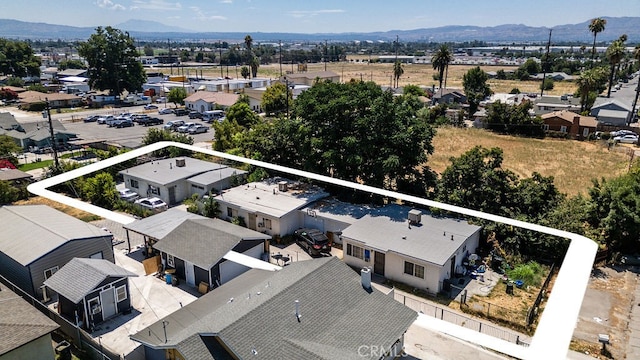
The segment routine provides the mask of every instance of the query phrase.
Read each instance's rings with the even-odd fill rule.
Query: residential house
[[[342,238],[345,263],[355,268],[372,267],[374,273],[394,281],[400,282],[435,295],[442,290],[445,281],[454,277],[457,269],[468,255],[475,252],[479,245],[480,226],[472,225],[466,221],[447,217],[437,217],[417,209],[409,209],[402,206],[393,205],[386,207],[385,212],[364,216],[342,231]]]
[[[20,146],[25,150],[35,151],[37,148],[52,147],[51,136],[49,125],[47,121],[36,122],[18,123],[11,113],[0,113],[0,135],[6,135],[12,138]],[[55,139],[59,148],[66,146],[70,140],[77,138],[76,134],[69,131],[61,124],[59,120],[52,119],[52,125]]]
[[[24,185],[29,183],[33,180],[33,175],[16,169],[4,168],[0,168],[0,181],[7,181],[15,185]]]
[[[226,109],[236,103],[240,95],[229,93],[205,91],[198,91],[185,98],[184,102],[187,109],[201,113],[208,111],[220,109]]]
[[[545,95],[541,97],[534,100],[534,111],[535,115],[542,115],[548,113],[557,111],[566,110],[576,112],[580,112],[581,108],[580,99],[575,97],[566,95],[558,96]]]
[[[72,76],[79,77],[87,78],[88,76],[88,70],[86,69],[66,69],[62,71],[58,71],[57,76],[59,79]]]
[[[3,131],[19,130],[21,127],[20,123],[16,120],[13,114],[9,112],[0,112],[0,129],[5,130]]]
[[[317,72],[304,72],[291,74],[287,74],[280,77],[279,82],[284,83],[289,82],[287,83],[294,85],[301,85],[312,86],[318,81],[323,81],[340,82],[340,75],[332,71],[319,71]]]
[[[18,286],[31,295],[41,299],[48,299],[47,293],[43,293],[43,282],[74,258],[92,258],[105,259],[114,263],[114,257],[112,245],[112,234],[102,229],[44,205],[25,205],[23,206],[5,206],[0,209],[0,227],[2,234],[0,241],[0,274]]]
[[[244,182],[247,172],[243,170],[229,167],[226,167],[221,169],[213,171],[209,171],[189,178],[187,180],[191,187],[191,194],[198,194],[202,196],[214,193],[218,193],[223,190],[237,185]]]
[[[82,323],[85,329],[90,330],[100,323],[121,313],[125,313],[131,311],[131,303],[128,278],[138,276],[109,261],[102,259],[80,258],[74,258],[44,282],[46,287],[58,294],[57,311],[72,322],[78,321]]]
[[[127,169],[118,172],[123,176],[126,187],[143,196],[157,196],[170,205],[181,202],[195,193],[202,194],[206,191],[214,189],[219,191],[232,182],[236,176],[244,174],[242,170],[230,168],[224,165],[192,158],[167,158],[169,159],[156,160]],[[209,176],[202,176],[191,182],[188,181],[190,178],[210,172]],[[205,179],[212,182],[206,184]],[[225,179],[221,178],[224,174]]]
[[[455,103],[459,104],[463,104],[467,102],[467,99],[462,90],[454,89],[441,89],[434,92],[432,98],[432,105],[443,104],[451,104]]]
[[[625,126],[629,117],[631,110],[631,106],[618,99],[604,98],[598,97],[591,108],[590,115],[596,117],[599,123],[606,125]]]
[[[214,80],[200,80],[192,81],[193,86],[199,91],[205,91],[227,93],[236,93],[244,91],[248,89],[266,87],[271,85],[271,78],[258,78],[244,79],[240,78],[236,79],[228,78],[219,78]]]
[[[260,182],[256,182],[231,188],[217,195],[215,199],[219,204],[221,213],[220,217],[226,220],[230,220],[241,217],[249,229],[256,230],[274,236],[283,236],[292,233],[301,226],[298,210],[302,209],[314,201],[330,196],[324,190],[316,186],[299,182],[294,182],[281,178],[272,178]]]
[[[262,105],[262,98],[268,87],[256,87],[258,88],[244,89],[244,93],[249,99],[249,105],[251,109],[257,112],[263,112]],[[291,91],[292,98],[295,99],[303,92],[310,88],[310,85],[306,85],[289,83],[289,87]]]
[[[178,225],[154,244],[153,248],[159,252],[165,269],[175,269],[174,275],[186,281],[187,285],[198,286],[203,283],[210,288],[216,288],[248,270],[249,268],[237,263],[222,258],[230,251],[240,253],[261,260],[269,253],[269,241],[272,237],[220,219],[203,218],[205,219],[187,219]]]
[[[51,333],[58,329],[58,325],[6,286],[0,283],[0,331],[3,335],[0,339],[0,360],[12,360],[27,359],[50,360],[56,359],[52,343]]]
[[[43,93],[35,91],[26,91],[19,94],[20,104],[21,109],[26,107],[24,106],[36,103],[44,103],[47,99],[49,102],[50,108],[54,109],[59,108],[77,107],[82,105],[83,99],[76,95],[60,93]]]
[[[535,80],[542,80],[543,76],[547,79],[552,79],[555,81],[570,81],[574,80],[573,76],[569,75],[564,72],[551,72],[546,74],[540,73],[530,76],[530,79]]]
[[[418,316],[415,312],[388,296],[371,287],[369,270],[363,270],[361,277],[336,257],[296,262],[277,271],[252,269],[173,313],[130,336],[132,340],[142,343],[146,360],[177,358],[186,360],[207,359],[390,359],[401,354],[405,333]],[[372,347],[387,352],[369,351]]]
[[[583,116],[567,110],[563,110],[545,114],[544,113],[541,117],[544,122],[544,127],[545,131],[551,130],[566,133],[568,133],[572,139],[576,139],[583,140],[588,138],[590,133],[595,133],[598,123],[595,117]]]
[[[335,198],[325,198],[312,203],[299,211],[302,214],[301,227],[317,229],[325,233],[332,243],[342,244],[342,240],[341,236],[343,230],[367,214],[378,211],[379,207],[363,204],[353,204],[340,201]]]

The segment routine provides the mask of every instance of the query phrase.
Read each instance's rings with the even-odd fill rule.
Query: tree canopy
[[[532,108],[532,104],[528,101],[524,101],[516,105],[511,105],[497,101],[488,106],[487,111],[487,115],[484,121],[487,128],[496,132],[508,134],[523,135],[535,137],[544,137],[544,131],[542,127],[543,123],[542,119],[538,116],[533,118],[528,114]]]
[[[78,51],[79,55],[85,58],[88,64],[89,85],[95,89],[108,90],[111,95],[120,95],[123,91],[136,92],[142,90],[142,85],[146,80],[146,74],[142,65],[137,59],[138,53],[133,38],[126,32],[108,26],[104,28],[98,26],[95,33],[86,41],[79,44]]]
[[[181,87],[173,87],[171,89],[167,95],[167,101],[174,103],[175,106],[180,105],[184,103],[184,99],[187,97],[187,93],[185,89]]]
[[[487,83],[488,75],[478,66],[476,66],[463,75],[463,86],[465,94],[469,103],[469,116],[473,115],[476,111],[481,101],[492,94],[490,87]]]
[[[18,160],[16,154],[22,153],[22,149],[14,140],[14,139],[9,136],[5,135],[0,135],[0,159],[6,159],[16,166],[18,165]]]
[[[266,113],[266,114],[270,116],[285,112],[289,108],[292,106],[293,100],[293,95],[284,83],[276,82],[267,88],[262,97],[262,107]]]
[[[40,76],[40,67],[41,63],[39,58],[35,56],[33,50],[28,42],[22,41],[17,41],[1,38],[0,39],[0,74],[11,75],[17,77],[36,76]]]

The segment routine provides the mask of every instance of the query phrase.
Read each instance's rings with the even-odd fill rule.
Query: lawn
[[[19,170],[26,172],[31,170],[49,167],[53,164],[54,160],[43,160],[41,161],[33,162],[25,164],[20,164],[18,167]]]
[[[441,127],[437,129],[437,134],[433,141],[434,149],[434,154],[429,157],[427,165],[436,172],[440,173],[449,166],[451,157],[457,157],[477,145],[488,148],[495,147],[502,148],[504,157],[503,167],[512,171],[521,177],[529,177],[534,171],[546,176],[554,176],[555,184],[560,191],[569,195],[586,194],[587,189],[592,186],[592,179],[609,178],[615,177],[627,171],[630,159],[628,147],[621,146],[608,150],[605,142],[596,142],[553,139],[539,139],[523,138],[496,134],[482,129]]]

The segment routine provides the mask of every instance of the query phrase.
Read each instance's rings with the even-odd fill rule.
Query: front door
[[[106,319],[116,314],[115,292],[115,288],[111,287],[105,290],[100,293],[103,319]]]
[[[195,286],[194,266],[192,263],[185,261],[184,267],[185,269],[185,279],[188,285]]]
[[[385,254],[377,251],[375,251],[374,258],[374,273],[378,275],[384,276],[385,260]]]
[[[173,187],[169,187],[168,189],[169,205],[171,205],[175,203],[176,202],[175,193],[175,186],[171,186]]]
[[[455,273],[456,261],[456,256],[453,256],[451,260],[450,270],[449,274],[449,278],[450,278],[454,277]]]

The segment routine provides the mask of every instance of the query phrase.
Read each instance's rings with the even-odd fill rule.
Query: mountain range
[[[246,35],[250,34],[255,41],[260,42],[297,41],[322,42],[326,40],[343,42],[350,41],[393,41],[398,36],[403,41],[445,42],[482,41],[493,43],[529,42],[534,43],[546,42],[552,29],[552,42],[574,42],[589,43],[594,39],[588,28],[589,20],[578,24],[557,25],[551,28],[526,26],[521,24],[510,24],[488,27],[455,25],[440,27],[409,30],[396,30],[362,33],[357,32],[345,33],[322,33],[308,34],[302,33],[244,32],[195,32],[181,28],[168,26],[158,22],[132,19],[112,26],[121,30],[127,31],[135,38],[141,40],[204,40],[242,42]],[[9,19],[0,19],[0,37],[18,39],[85,40],[95,32],[95,28],[27,22]],[[626,33],[630,44],[640,42],[640,17],[602,17],[608,21],[605,30],[597,35],[598,41],[611,41]]]

